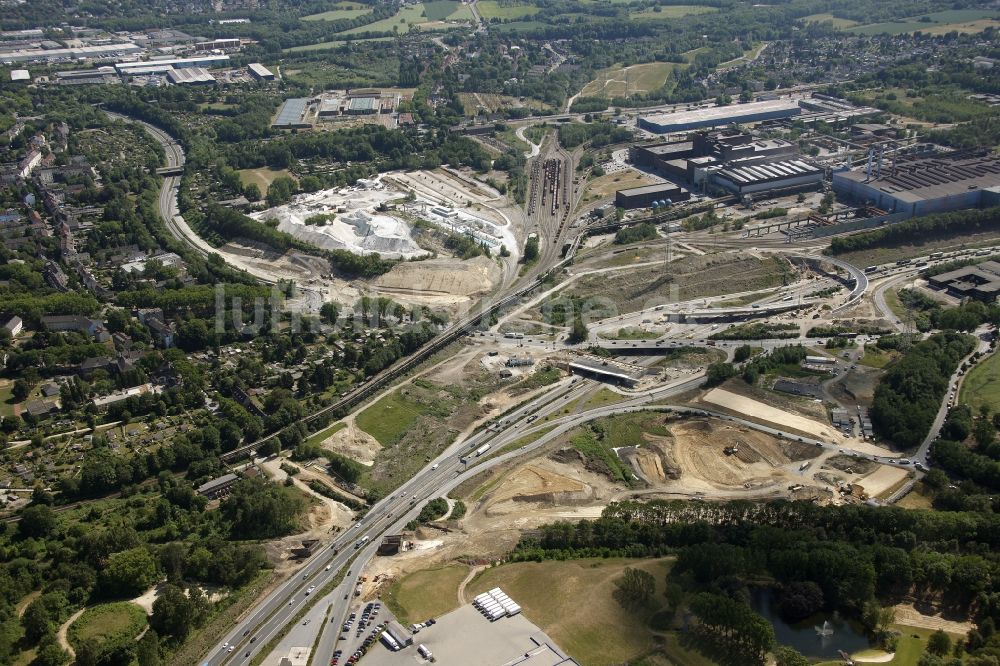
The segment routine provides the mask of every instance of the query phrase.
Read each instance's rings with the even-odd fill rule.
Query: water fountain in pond
[[[825,638],[830,636],[835,632],[831,626],[829,620],[825,620],[822,626],[814,626],[815,630],[818,636]]]

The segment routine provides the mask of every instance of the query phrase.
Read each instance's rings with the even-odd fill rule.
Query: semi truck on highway
[[[355,545],[355,549],[357,549],[363,546],[364,545],[369,541],[370,537],[366,535],[357,541]]]
[[[475,453],[476,457],[480,457],[487,451],[491,448],[491,444],[485,444],[477,448]]]

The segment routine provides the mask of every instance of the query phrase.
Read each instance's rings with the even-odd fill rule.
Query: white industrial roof
[[[801,108],[797,100],[779,99],[724,106],[718,106],[671,114],[662,113],[645,116],[645,120],[652,123],[677,125],[695,123],[706,123],[714,121],[723,121],[730,118],[780,111],[784,111]]]
[[[182,69],[170,69],[167,73],[168,78],[172,83],[180,85],[185,84],[215,83],[215,79],[206,69],[199,67],[191,67]]]

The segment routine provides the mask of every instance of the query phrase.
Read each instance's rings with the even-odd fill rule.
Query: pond
[[[871,647],[869,641],[857,623],[840,617],[838,613],[828,614],[820,613],[791,625],[779,616],[776,601],[771,589],[759,588],[751,591],[751,607],[770,622],[774,628],[777,643],[793,647],[805,656],[812,658],[825,659],[838,658],[840,649],[849,654]]]

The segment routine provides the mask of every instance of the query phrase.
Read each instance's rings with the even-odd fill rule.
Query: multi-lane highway
[[[330,644],[336,641],[325,635],[332,630],[337,634],[359,574],[361,563],[371,557],[382,535],[388,531],[398,531],[415,517],[426,500],[443,494],[466,478],[470,463],[481,459],[468,452],[496,439],[499,447],[508,440],[500,434],[509,432],[484,429],[465,440],[456,443],[388,497],[375,504],[361,519],[304,563],[298,572],[267,595],[250,614],[235,626],[203,661],[211,666],[243,663],[252,658],[283,627],[290,623],[306,601],[310,601],[357,554],[358,560],[335,593],[321,599],[319,603],[332,604],[331,621],[325,627],[324,642]],[[533,415],[543,415],[561,406],[567,396],[577,397],[589,388],[584,382],[566,380],[544,395],[523,405],[504,418],[514,430]],[[366,536],[366,542],[356,550],[355,545]],[[472,474],[485,467],[479,466]],[[497,464],[490,460],[487,465]]]

